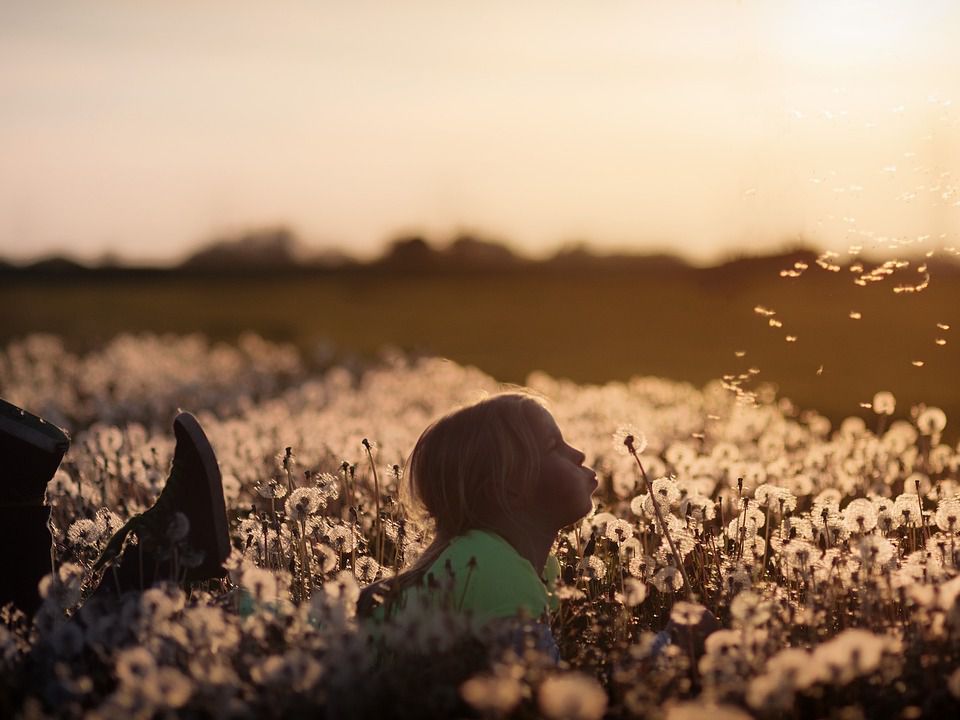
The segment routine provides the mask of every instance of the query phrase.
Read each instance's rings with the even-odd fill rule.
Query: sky
[[[672,252],[703,264],[740,252],[764,252],[803,239],[826,249],[881,245],[893,239],[953,243],[960,228],[960,5],[944,0],[748,0],[459,2],[450,0],[320,1],[5,0],[0,6],[0,256],[20,261],[62,252],[87,261],[111,254],[132,262],[175,262],[207,240],[257,228],[287,225],[314,251],[334,248],[362,258],[374,256],[394,237],[418,232],[439,244],[463,231],[502,241],[535,258],[582,241],[602,251]]]

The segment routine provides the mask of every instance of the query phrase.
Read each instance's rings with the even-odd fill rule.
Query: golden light
[[[945,29],[951,16],[956,18],[956,9],[951,3],[935,0],[919,3],[902,0],[816,0],[809,2],[784,4],[772,3],[768,11],[771,22],[771,38],[775,45],[773,52],[792,64],[820,67],[859,67],[877,69],[905,62],[936,49],[939,40],[947,41]]]

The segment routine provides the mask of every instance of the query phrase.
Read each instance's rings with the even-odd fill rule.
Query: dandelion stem
[[[662,515],[656,498],[654,497],[652,485],[649,481],[645,470],[635,449],[632,444],[627,447],[634,458],[640,470],[645,485],[646,491],[650,497],[654,508],[655,516],[672,552],[674,559],[683,578],[687,589],[686,591],[688,598],[693,599],[693,590],[691,586],[681,557],[675,546]]]
[[[383,558],[383,536],[380,513],[380,507],[381,503],[379,481],[378,475],[375,463],[373,459],[371,445],[365,437],[362,442],[365,449],[372,472],[374,481],[375,517],[374,521],[375,525],[375,532],[377,539],[377,560],[378,564],[382,564]]]
[[[766,525],[765,542],[764,555],[761,567],[761,574],[765,573],[767,569],[767,562],[769,551],[770,525],[771,506],[769,496],[767,499]]]

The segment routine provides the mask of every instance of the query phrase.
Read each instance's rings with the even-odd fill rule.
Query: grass
[[[960,417],[960,386],[954,378],[960,364],[959,343],[950,338],[959,326],[960,284],[952,277],[934,278],[926,292],[895,295],[897,276],[864,288],[854,286],[850,273],[827,273],[815,267],[799,279],[781,279],[775,272],[725,268],[654,271],[596,269],[423,273],[378,270],[274,275],[107,274],[59,278],[11,277],[0,288],[0,343],[38,330],[63,336],[70,347],[89,350],[120,332],[200,332],[226,340],[250,329],[270,339],[293,342],[310,354],[320,341],[332,341],[340,355],[372,355],[385,345],[438,354],[479,367],[502,381],[522,383],[534,368],[584,384],[626,379],[635,375],[654,375],[701,384],[724,375],[759,367],[758,380],[771,382],[801,407],[814,408],[834,420],[864,411],[858,406],[884,388],[898,397],[897,415],[904,415],[912,403],[925,402],[942,407],[950,417]],[[757,303],[776,310],[783,327],[776,330],[752,310]],[[854,308],[862,313],[861,321],[848,318]],[[936,322],[951,324],[949,332],[936,329]],[[934,345],[936,336],[948,339],[944,347]],[[796,343],[785,342],[786,334],[797,335]]]

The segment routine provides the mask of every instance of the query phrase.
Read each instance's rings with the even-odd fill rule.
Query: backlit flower
[[[542,682],[537,694],[540,710],[544,716],[553,720],[600,720],[606,711],[607,703],[607,696],[601,685],[594,679],[580,673],[573,672],[562,675],[553,675]]]

